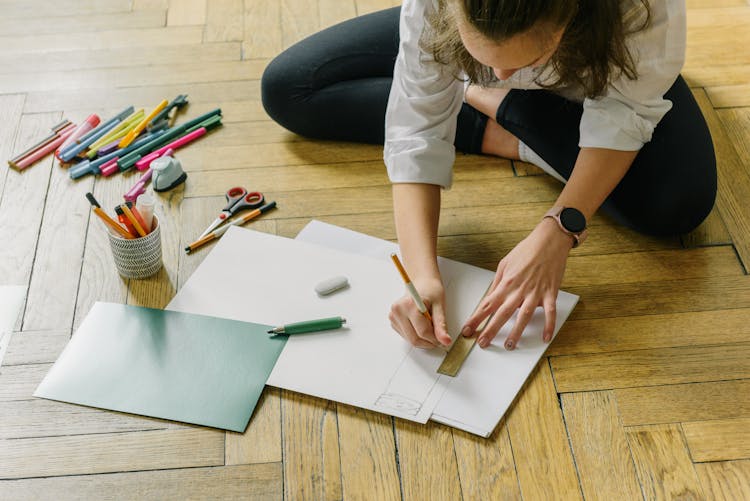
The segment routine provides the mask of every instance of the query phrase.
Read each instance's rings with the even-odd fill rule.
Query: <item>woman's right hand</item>
[[[440,278],[426,280],[415,280],[414,284],[428,309],[432,318],[432,323],[420,312],[411,296],[407,294],[402,297],[392,304],[389,319],[394,330],[412,345],[417,347],[430,349],[440,345],[449,346],[452,340],[447,331],[447,325],[445,313],[445,290]]]

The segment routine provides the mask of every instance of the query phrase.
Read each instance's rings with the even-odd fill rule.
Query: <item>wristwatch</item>
[[[573,249],[584,242],[587,236],[586,219],[584,215],[577,209],[572,207],[554,206],[544,215],[543,219],[549,217],[556,220],[561,230],[565,233],[573,237]]]

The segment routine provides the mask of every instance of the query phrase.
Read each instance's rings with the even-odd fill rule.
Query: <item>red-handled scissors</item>
[[[234,187],[227,191],[226,196],[227,204],[218,216],[197,239],[202,238],[239,212],[245,210],[252,209],[256,209],[260,207],[264,204],[264,197],[262,193],[258,192],[248,192],[244,187]]]

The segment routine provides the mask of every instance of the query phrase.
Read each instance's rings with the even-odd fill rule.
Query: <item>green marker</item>
[[[221,116],[221,109],[218,108],[185,123],[168,129],[161,135],[137,148],[121,158],[117,162],[118,168],[122,171],[128,170],[143,156],[155,150],[190,131],[200,128],[205,121],[207,129],[217,126],[217,119],[211,119],[215,116]],[[221,123],[219,118],[218,124]]]
[[[268,331],[269,334],[277,335],[282,334],[294,334],[312,332],[327,330],[337,329],[341,328],[346,321],[346,319],[339,317],[330,317],[321,319],[306,321],[283,325],[275,328]]]

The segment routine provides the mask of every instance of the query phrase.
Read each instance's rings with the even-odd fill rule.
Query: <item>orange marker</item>
[[[124,204],[130,209],[134,216],[137,221],[143,229],[146,234],[150,233],[151,229],[150,225],[147,225],[139,210],[134,206],[133,202],[128,201]]]
[[[133,213],[130,209],[126,204],[122,204],[120,207],[129,221],[130,221],[136,230],[139,236],[142,237],[146,236],[146,232],[135,217]]]
[[[120,223],[122,225],[127,229],[134,238],[138,237],[138,233],[131,221],[126,217],[124,212],[119,205],[114,208],[117,215],[117,219]]]

